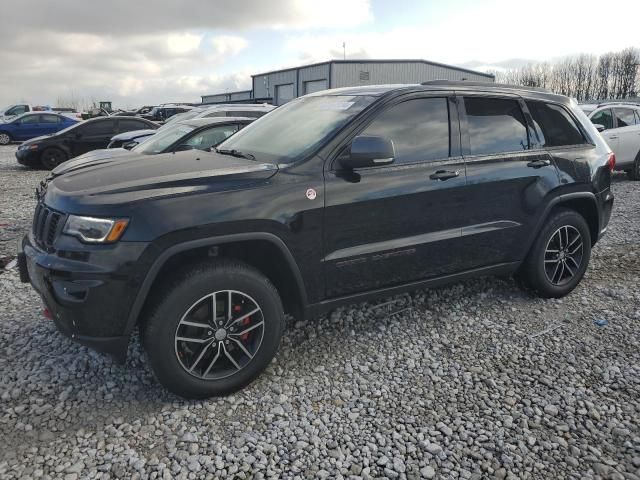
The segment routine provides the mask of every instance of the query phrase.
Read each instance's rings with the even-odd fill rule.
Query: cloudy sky
[[[117,107],[169,101],[199,101],[199,95],[250,88],[250,74],[277,68],[342,57],[342,42],[346,42],[347,58],[418,58],[473,67],[551,59],[575,53],[601,53],[631,46],[640,47],[640,0],[435,0],[21,0],[4,2],[0,24],[0,106],[21,101],[37,104],[54,104],[67,98],[113,100]],[[603,13],[612,23],[601,21]]]

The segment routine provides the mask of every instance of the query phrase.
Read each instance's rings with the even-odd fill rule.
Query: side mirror
[[[606,128],[604,125],[600,124],[594,124],[594,125],[598,132],[602,132],[607,129]]]
[[[386,165],[393,163],[395,156],[395,149],[392,141],[388,138],[375,136],[358,136],[353,139],[351,146],[350,154],[340,159],[340,163],[343,168],[349,170],[368,167]]]
[[[181,144],[174,148],[174,150],[172,151],[176,152],[192,150],[195,148],[191,145],[185,144]]]

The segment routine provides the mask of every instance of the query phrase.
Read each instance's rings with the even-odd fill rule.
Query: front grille
[[[51,249],[64,224],[64,215],[49,208],[41,202],[37,204],[33,219],[33,234],[36,244],[41,247],[47,249]]]

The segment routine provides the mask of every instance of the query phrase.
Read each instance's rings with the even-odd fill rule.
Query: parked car
[[[153,134],[159,133],[177,122],[191,119],[219,117],[234,117],[259,118],[275,108],[273,105],[265,104],[247,105],[225,104],[218,104],[220,105],[195,107],[190,111],[177,114],[168,120],[155,132],[150,132],[145,130],[129,132],[117,136],[113,138],[109,148],[117,148],[121,147],[130,149]]]
[[[35,137],[51,134],[76,124],[78,121],[64,115],[52,113],[34,113],[23,114],[8,121],[0,124],[0,145],[6,145],[13,141],[21,141],[28,140]]]
[[[138,116],[142,115],[147,114],[156,106],[143,106],[133,110],[127,110],[118,112],[119,117],[120,116]]]
[[[155,134],[160,129],[145,129],[141,130],[137,130],[121,133],[116,135],[111,138],[109,144],[107,145],[107,149],[115,149],[124,148],[128,150],[132,149],[134,147],[149,137]]]
[[[91,119],[73,125],[52,135],[36,137],[23,143],[17,150],[16,155],[18,162],[24,165],[33,167],[41,166],[47,169],[53,169],[61,163],[89,151],[106,147],[114,134],[131,130],[157,128],[158,125],[150,121],[140,118],[110,116]]]
[[[186,112],[194,108],[189,106],[183,105],[165,105],[154,107],[148,114],[142,114],[141,117],[150,120],[158,122],[163,122],[175,115],[181,113]]]
[[[129,159],[135,159],[142,155],[150,155],[195,149],[209,151],[254,120],[253,118],[229,117],[223,118],[213,118],[195,119],[179,122],[170,128],[163,131],[135,147],[130,151],[124,148],[112,148],[95,150],[84,154],[64,163],[53,170],[55,176],[87,163],[122,157]]]
[[[630,104],[618,102],[609,102],[596,105],[585,105],[581,106],[592,122],[597,125],[599,130],[609,146],[615,154],[617,169],[625,171],[631,180],[640,180],[640,104]]]
[[[32,111],[32,106],[28,104],[13,104],[6,107],[0,109],[0,119],[4,121],[25,113]]]
[[[310,318],[341,305],[483,275],[514,274],[542,297],[563,297],[578,285],[589,263],[591,250],[606,231],[614,200],[609,183],[616,158],[584,113],[569,98],[541,91],[487,83],[438,81],[416,86],[370,86],[327,90],[292,100],[229,138],[213,152],[192,150],[146,156],[136,161],[95,162],[48,178],[39,189],[32,231],[23,238],[18,256],[21,279],[32,284],[43,299],[61,333],[124,362],[131,332],[139,327],[152,370],[163,385],[182,396],[202,398],[241,389],[260,374],[275,355],[284,327],[284,313]]]

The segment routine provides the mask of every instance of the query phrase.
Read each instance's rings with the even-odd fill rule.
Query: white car
[[[581,105],[582,109],[597,128],[616,156],[616,169],[624,170],[632,180],[640,180],[640,104],[616,102],[609,102],[595,105]]]

